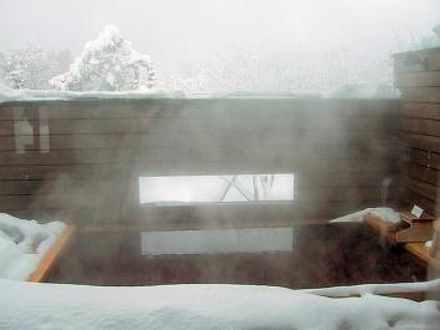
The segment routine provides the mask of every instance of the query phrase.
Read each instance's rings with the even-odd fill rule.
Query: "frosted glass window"
[[[239,174],[235,175],[207,175],[185,176],[165,176],[143,177],[139,177],[139,195],[141,204],[153,203],[166,204],[209,203],[242,202],[285,201],[292,201],[294,198],[294,174]]]

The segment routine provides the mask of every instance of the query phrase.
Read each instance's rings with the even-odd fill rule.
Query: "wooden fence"
[[[417,204],[425,209],[431,214],[440,215],[439,203],[440,169],[440,49],[431,49],[399,54],[395,56],[395,79],[397,87],[401,90],[403,103],[402,108],[402,121],[400,137],[403,149],[401,157],[404,164],[404,200],[409,205]]]
[[[266,225],[333,217],[366,207],[380,205],[385,197],[388,201],[393,200],[399,166],[396,134],[400,102],[396,100],[348,100],[276,98],[107,100],[24,102],[4,103],[0,105],[0,208],[2,212],[40,219],[67,219],[81,226],[137,225],[147,228],[183,225]],[[139,203],[138,180],[141,176],[205,174],[237,174],[242,173],[295,173],[295,200],[291,202],[219,204],[165,207],[144,206]],[[425,110],[427,118],[410,118],[408,124],[418,123],[417,129],[429,129],[437,123],[428,116],[438,116],[439,112],[435,105],[417,104]],[[412,149],[411,159],[424,158],[425,152],[418,147]],[[386,198],[383,193],[384,178],[394,178]],[[432,167],[438,168],[440,156],[432,150]],[[421,160],[412,162],[417,171],[425,171]],[[411,114],[411,103],[406,103],[405,111]],[[430,170],[428,174],[437,177],[437,171]]]

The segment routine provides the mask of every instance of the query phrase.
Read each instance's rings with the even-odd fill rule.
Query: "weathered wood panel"
[[[431,167],[421,166],[414,164],[408,164],[407,169],[407,175],[411,178],[434,185],[439,185],[440,181],[440,171]]]
[[[440,87],[415,87],[413,88],[400,88],[401,93],[402,95],[402,99],[406,102],[420,102],[431,103],[435,104],[440,103]]]
[[[394,55],[394,69],[396,74],[407,72],[423,72],[440,70],[440,47],[435,49],[431,49],[416,51],[408,52]]]
[[[440,131],[440,121],[425,119],[406,118],[401,120],[402,124],[402,130],[406,132],[415,133],[426,135],[437,136]]]
[[[440,71],[426,71],[424,72],[415,72],[401,73],[396,75],[396,79],[395,83],[397,87],[440,87]]]
[[[440,104],[424,103],[411,103],[407,102],[402,105],[402,115],[406,117],[417,118],[437,120],[440,120]]]
[[[429,168],[440,169],[440,154],[431,152],[430,150],[408,149],[404,149],[402,152],[402,160],[409,163],[416,164]]]
[[[360,207],[373,206],[383,202],[381,188],[385,178],[392,178],[397,182],[398,163],[397,118],[400,102],[395,100],[352,100],[264,98],[258,99],[110,100],[66,102],[8,103],[0,106],[0,210],[35,217],[69,217],[81,225],[96,225],[140,222],[145,223],[223,221],[230,224],[237,221],[262,223],[274,219],[289,221],[300,218],[331,217]],[[138,177],[164,175],[240,174],[238,173],[295,173],[295,201],[284,203],[264,203],[260,205],[205,205],[177,207],[146,207],[139,204]],[[390,191],[388,200],[395,196]]]
[[[431,49],[400,54],[395,57],[395,75],[396,85],[400,88],[403,98],[400,140],[402,152],[402,160],[405,166],[402,175],[401,182],[405,184],[403,190],[404,194],[403,198],[410,208],[412,204],[417,204],[436,216],[440,214],[438,199],[440,187],[439,175],[440,165],[440,56],[440,49]]]

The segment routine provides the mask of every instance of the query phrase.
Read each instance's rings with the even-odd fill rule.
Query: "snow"
[[[410,300],[378,296],[370,294],[342,299],[335,299],[278,287],[239,285],[171,285],[147,287],[108,287],[20,282],[0,280],[0,328],[5,329],[178,329],[369,329],[437,329],[440,322],[439,304],[434,301],[415,302]]]
[[[433,241],[431,240],[429,240],[425,242],[425,247],[429,249],[432,249],[432,245]]]
[[[30,274],[34,271],[41,259],[56,239],[56,237],[64,230],[65,226],[62,222],[54,222],[43,224],[39,224],[34,220],[23,220],[4,213],[0,213],[0,278],[7,279],[22,280],[26,280]]]
[[[113,25],[107,25],[95,40],[88,42],[84,47],[81,56],[77,58],[71,66],[69,71],[53,78],[49,81],[49,85],[55,89],[77,91],[110,91],[147,90],[151,89],[155,81],[155,75],[153,71],[150,58],[146,55],[142,55],[133,49],[131,43],[127,41],[121,36],[118,28]]]
[[[330,220],[331,223],[350,222],[363,222],[365,217],[369,214],[377,216],[382,218],[383,220],[392,224],[396,224],[400,223],[401,219],[400,218],[400,214],[392,209],[387,207],[379,207],[377,208],[369,208],[353,213],[334,219]]]
[[[365,295],[370,294],[383,295],[395,293],[429,292],[440,292],[440,279],[423,282],[405,283],[381,284],[366,284],[350,286],[346,286],[322,288],[312,289],[298,290],[299,292],[310,293],[328,297],[347,297],[355,295]]]
[[[172,98],[181,97],[184,95],[179,93],[171,94],[166,94],[159,91],[152,92],[148,91],[131,91],[113,92],[105,91],[97,92],[99,91],[83,92],[68,91],[46,90],[10,90],[12,89],[4,90],[0,90],[0,103],[20,101],[24,102],[29,101],[69,101],[78,100],[101,99],[139,99],[162,98]]]
[[[156,87],[149,90],[115,91],[85,91],[81,92],[75,91],[53,90],[47,90],[11,89],[0,86],[0,103],[11,102],[44,101],[72,101],[118,99],[225,99],[305,99],[336,99],[371,99],[365,95],[339,96],[332,94],[313,92],[285,92],[281,93],[268,91],[264,93],[252,92],[214,93],[187,93],[181,90],[169,90]],[[382,99],[394,99],[394,97],[375,97]]]

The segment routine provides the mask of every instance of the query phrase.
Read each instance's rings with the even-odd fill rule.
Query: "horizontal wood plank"
[[[402,115],[406,117],[420,118],[425,119],[440,120],[440,104],[422,103],[413,103],[409,102],[402,105]]]
[[[401,135],[401,145],[412,148],[425,150],[433,152],[440,153],[440,137],[434,136],[429,136],[417,134],[411,134],[405,133]]]
[[[415,179],[434,185],[438,187],[440,186],[440,171],[433,168],[421,166],[414,164],[408,164],[408,166],[406,170],[409,177]]]
[[[431,71],[440,70],[440,49],[430,49],[426,50],[414,51],[398,54],[394,56],[394,69],[396,73],[410,72]]]
[[[50,119],[124,119],[132,118],[136,119],[149,118],[176,118],[219,117],[232,115],[238,118],[253,117],[282,117],[302,114],[316,117],[327,113],[337,116],[343,116],[352,115],[357,116],[372,115],[397,114],[399,100],[360,99],[280,98],[276,97],[270,98],[224,98],[188,99],[122,100],[124,99],[107,100],[99,99],[88,102],[79,101],[17,102],[4,103],[0,112],[0,120],[14,120],[14,109],[24,109],[24,117],[29,120],[38,120],[38,114],[41,108],[47,113]]]
[[[259,133],[237,132],[233,134],[226,134],[219,132],[188,132],[180,134],[168,134],[164,132],[137,134],[85,134],[63,135],[48,135],[48,142],[49,151],[58,150],[89,149],[122,149],[139,148],[160,147],[179,148],[191,146],[199,148],[222,148],[226,147],[233,148],[237,145],[236,141],[239,140],[243,148],[261,147],[262,148],[291,145],[289,149],[298,148],[305,149],[324,148],[330,146],[334,146],[351,148],[356,146],[364,148],[374,148],[378,146],[392,143],[397,140],[396,135],[393,131],[353,131],[349,132],[329,131],[320,131],[313,134],[306,134],[302,131],[268,131]],[[15,151],[18,140],[13,136],[0,136],[0,151]],[[41,147],[35,137],[34,143],[25,145],[24,151],[41,151]]]
[[[395,78],[395,85],[398,87],[440,87],[440,71],[426,71],[424,72],[418,72],[398,73]]]
[[[440,87],[420,87],[408,88],[400,88],[402,99],[406,102],[440,103]]]
[[[408,183],[408,189],[409,189],[414,192],[421,195],[427,199],[432,200],[430,201],[436,202],[437,200],[438,193],[439,189],[439,186],[420,181],[416,179],[411,179]]]
[[[402,159],[403,161],[415,164],[422,166],[439,170],[440,168],[440,154],[428,151],[415,149],[405,149],[402,155]]]
[[[407,118],[401,119],[402,126],[402,130],[406,132],[415,133],[433,136],[440,136],[440,121],[425,119]]]

